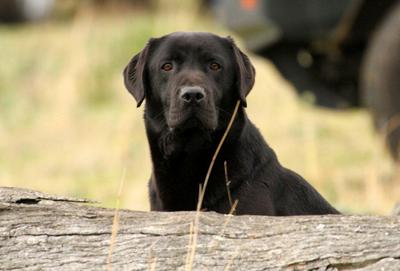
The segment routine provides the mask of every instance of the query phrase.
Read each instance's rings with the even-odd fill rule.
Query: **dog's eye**
[[[220,64],[214,62],[210,64],[209,68],[214,71],[220,70],[221,68]]]
[[[166,71],[170,71],[174,68],[173,67],[172,63],[166,63],[162,65],[161,68],[162,70]]]

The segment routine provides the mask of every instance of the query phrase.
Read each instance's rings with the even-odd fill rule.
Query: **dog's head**
[[[224,38],[209,33],[187,32],[177,32],[158,38],[150,39],[146,46],[141,52],[134,56],[124,70],[124,81],[126,87],[136,100],[138,108],[146,97],[146,114],[154,118],[163,119],[170,130],[178,129],[183,130],[190,128],[198,128],[212,131],[218,128],[221,115],[229,117],[237,100],[241,100],[242,106],[246,106],[246,96],[254,85],[255,70],[247,56],[241,52],[230,37]]]

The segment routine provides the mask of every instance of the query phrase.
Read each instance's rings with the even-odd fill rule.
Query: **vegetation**
[[[225,35],[231,34],[218,26],[209,18],[195,16],[197,7],[190,1],[182,1],[166,6],[167,1],[159,1],[154,12],[139,8],[112,9],[107,12],[84,6],[71,20],[52,21],[35,25],[0,25],[0,161],[0,185],[30,188],[46,192],[94,199],[106,206],[114,206],[121,177],[126,172],[124,187],[121,194],[121,207],[140,210],[148,210],[147,193],[147,183],[151,170],[150,158],[142,120],[143,108],[137,109],[133,100],[124,88],[121,73],[129,58],[143,47],[148,38],[179,30],[209,31]],[[272,65],[263,59],[252,57],[257,70],[256,84],[248,99],[248,114],[273,148],[284,165],[298,172],[311,182],[327,199],[344,212],[388,214],[400,197],[400,172],[383,149],[381,139],[374,131],[368,114],[365,110],[334,111],[313,107],[308,96],[298,100],[291,85],[282,79]]]

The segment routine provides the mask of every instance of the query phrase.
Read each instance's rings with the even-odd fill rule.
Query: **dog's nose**
[[[180,91],[180,99],[186,103],[199,103],[203,101],[205,97],[205,92],[203,88],[198,86],[184,86],[186,87],[182,87]]]

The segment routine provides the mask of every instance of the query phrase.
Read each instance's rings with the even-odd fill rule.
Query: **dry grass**
[[[111,236],[110,240],[109,251],[107,259],[107,271],[112,271],[112,260],[114,248],[116,244],[116,240],[119,228],[120,216],[119,212],[120,208],[120,201],[124,185],[125,178],[126,174],[126,169],[124,169],[122,175],[120,182],[120,185],[118,191],[116,202],[114,210],[114,214],[111,232]]]
[[[188,3],[193,1],[181,1],[172,8],[160,0],[160,11],[156,16],[132,10],[119,14],[100,15],[84,9],[72,22],[53,22],[31,26],[0,26],[0,58],[3,62],[0,66],[0,185],[25,187],[53,193],[92,198],[112,207],[115,201],[115,189],[121,168],[126,168],[126,180],[120,207],[142,210],[148,210],[147,191],[146,183],[150,175],[151,166],[142,118],[142,109],[136,109],[134,101],[123,87],[121,71],[132,55],[140,50],[150,36],[156,36],[178,30],[212,31],[224,35],[228,34],[209,20],[190,15],[197,6]],[[381,139],[374,132],[367,112],[362,110],[332,111],[314,107],[297,98],[291,85],[282,79],[273,67],[266,60],[251,56],[257,70],[256,84],[248,99],[248,114],[273,148],[284,165],[300,173],[337,207],[345,212],[388,214],[396,201],[400,200],[400,182],[399,173],[383,149]]]
[[[199,195],[194,221],[190,225],[190,231],[188,257],[187,255],[186,261],[185,270],[192,270],[193,263],[197,245],[197,240],[199,228],[199,220],[203,202],[207,187],[211,172],[214,166],[215,162],[220,150],[223,145],[228,134],[231,128],[237,114],[240,104],[240,100],[238,100],[235,107],[229,122],[223,135],[214,153],[209,166],[203,185],[199,185]],[[237,202],[236,200],[235,205],[231,205],[231,212],[228,214],[232,214],[235,210]],[[227,191],[230,199],[229,186]],[[227,171],[224,175],[227,176]],[[225,163],[225,169],[226,167],[226,161]]]

